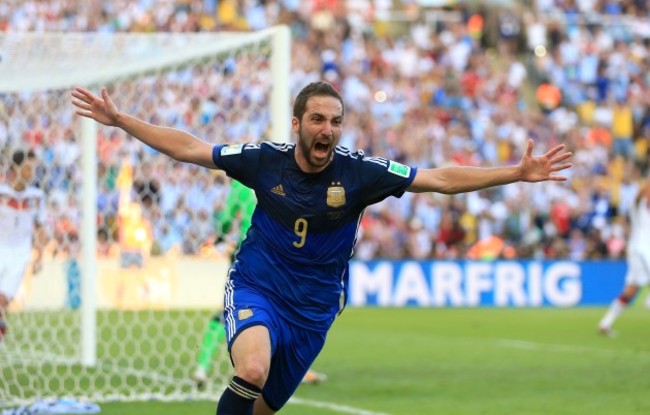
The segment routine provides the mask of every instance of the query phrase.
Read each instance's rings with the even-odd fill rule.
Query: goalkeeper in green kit
[[[226,244],[232,246],[230,250],[231,260],[234,260],[235,254],[251,223],[251,219],[257,202],[253,191],[236,180],[232,180],[230,192],[218,219],[219,235],[225,239]],[[210,370],[213,364],[213,359],[217,350],[225,345],[226,332],[222,319],[222,312],[218,311],[211,319],[204,334],[197,362],[197,366],[193,376],[197,388],[202,389],[206,386]],[[309,369],[301,383],[317,384],[326,380],[326,375]]]

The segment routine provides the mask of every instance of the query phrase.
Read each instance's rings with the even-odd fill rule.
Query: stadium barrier
[[[350,271],[349,306],[482,307],[562,307],[607,305],[623,286],[626,267],[625,261],[496,261],[492,262],[470,261],[408,261],[377,260],[373,261],[352,261]],[[221,306],[228,262],[185,257],[172,260],[162,257],[149,259],[142,268],[120,269],[117,260],[99,260],[98,265],[98,308],[131,310],[146,309],[206,308],[215,309]],[[78,276],[76,268],[66,261],[47,262],[41,275],[27,279],[14,306],[16,311],[23,309],[59,309],[66,304],[73,308],[77,301],[71,301]]]
[[[148,259],[143,267],[120,268],[119,259],[99,259],[97,267],[97,309],[137,310],[150,309],[209,309],[216,310],[222,307],[225,280],[229,263],[225,261],[219,261],[186,257],[173,258],[157,257]],[[49,261],[44,263],[43,271],[38,276],[30,276],[25,279],[12,306],[12,311],[35,310],[55,310],[79,307],[79,268],[69,261]]]
[[[379,260],[366,262],[352,261],[350,271],[349,306],[383,306],[394,307],[409,306],[432,307],[552,307],[603,306],[609,304],[613,297],[623,288],[626,265],[625,261],[574,261],[570,260],[548,261],[514,260],[486,261],[398,261]]]

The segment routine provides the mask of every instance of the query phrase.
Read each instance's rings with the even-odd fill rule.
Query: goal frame
[[[220,54],[236,48],[244,48],[248,45],[256,43],[265,38],[271,37],[271,76],[273,80],[271,95],[271,140],[278,142],[288,142],[290,135],[290,88],[289,84],[291,40],[289,27],[281,25],[248,35],[227,45],[217,44],[198,56],[194,50],[177,57],[161,59],[155,62],[136,63],[106,73],[90,74],[79,82],[80,85],[97,85],[109,80],[119,78],[127,78],[135,74],[163,69],[182,61]],[[81,364],[88,367],[93,367],[97,364],[96,299],[97,266],[96,249],[96,237],[98,229],[96,220],[97,210],[96,204],[98,188],[96,181],[87,181],[83,187],[81,198],[83,215],[80,237],[82,246],[81,257],[82,280],[81,331],[82,348],[81,357]],[[83,118],[80,135],[82,146],[82,170],[85,177],[97,177],[97,124],[92,120]]]
[[[270,74],[270,80],[264,77],[264,95],[260,105],[264,105],[264,139],[279,142],[288,142],[291,138],[291,93],[289,80],[291,65],[291,36],[289,27],[282,25],[255,32],[151,33],[100,33],[14,32],[0,33],[0,96],[26,95],[55,92],[58,108],[65,108],[66,115],[71,115],[74,110],[67,92],[77,85],[94,91],[103,86],[144,79],[159,73],[170,73],[181,68],[200,68],[220,61],[219,70],[227,59],[263,49],[263,60],[259,60],[263,76]],[[102,263],[98,255],[98,197],[100,193],[98,175],[100,160],[98,141],[104,127],[91,119],[80,117],[74,121],[76,145],[80,152],[79,164],[76,171],[84,178],[73,192],[80,208],[79,239],[80,252],[74,254],[81,270],[79,284],[81,299],[80,309],[74,309],[74,351],[51,360],[32,354],[31,349],[26,352],[27,360],[46,363],[56,386],[51,388],[45,383],[34,386],[30,376],[27,390],[39,393],[60,393],[66,380],[60,380],[52,368],[60,364],[73,374],[84,373],[85,379],[75,378],[74,388],[89,380],[88,373],[101,373],[104,369],[102,322],[103,303],[98,291],[102,285],[100,272]],[[103,382],[109,392],[102,392],[88,398],[133,400],[151,396],[162,399],[206,398],[205,392],[195,390],[183,396],[185,384],[169,393],[164,387],[131,393],[113,392],[108,375]],[[4,406],[25,403],[32,395],[11,394],[11,389],[22,385],[0,382],[0,412]],[[101,48],[91,49],[109,43],[105,54],[101,54]],[[133,378],[141,379],[137,373],[128,380],[125,373],[125,386]],[[144,47],[152,44],[153,52],[149,53]],[[18,361],[19,373],[26,365]],[[89,49],[80,51],[79,47],[87,44]],[[95,61],[88,56],[100,55]],[[133,44],[135,50],[128,50]],[[215,387],[223,386],[214,382]]]

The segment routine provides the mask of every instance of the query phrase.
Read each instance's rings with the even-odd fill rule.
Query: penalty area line
[[[335,412],[356,415],[389,415],[389,414],[371,411],[338,404],[326,402],[304,399],[295,397],[291,397],[288,403],[291,404],[306,406],[331,410]]]

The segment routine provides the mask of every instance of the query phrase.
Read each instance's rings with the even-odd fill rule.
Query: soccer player
[[[627,263],[628,267],[625,279],[625,285],[622,292],[613,300],[606,313],[599,323],[598,327],[601,334],[608,336],[613,334],[612,328],[614,323],[627,306],[632,302],[642,287],[650,284],[650,179],[638,190],[634,205],[630,211],[630,231],[627,248]]]
[[[218,224],[221,235],[225,235],[226,239],[236,239],[227,243],[232,252],[228,252],[234,260],[237,249],[251,224],[252,216],[257,202],[253,191],[236,180],[232,180],[230,191],[219,217]],[[221,312],[217,312],[210,320],[204,333],[197,361],[197,366],[192,376],[198,389],[203,389],[207,383],[209,374],[215,354],[226,338],[226,333]],[[327,375],[310,369],[303,378],[302,383],[313,384],[319,384],[327,379]],[[226,235],[233,235],[232,238]]]
[[[324,345],[327,333],[336,317],[345,307],[349,260],[353,253],[359,223],[365,208],[390,196],[400,197],[405,191],[455,194],[516,182],[563,181],[567,178],[556,173],[572,166],[567,161],[571,156],[560,144],[541,156],[533,156],[533,141],[529,140],[519,164],[494,168],[456,167],[418,169],[379,157],[373,157],[338,146],[343,127],[344,105],[338,92],[327,82],[313,82],[304,87],[293,102],[292,130],[297,136],[297,143],[271,143],[232,145],[211,145],[183,131],[150,124],[119,111],[104,87],[100,96],[78,87],[71,93],[77,114],[110,126],[117,126],[146,144],[176,160],[224,170],[228,175],[254,190],[258,201],[250,227],[228,275],[224,299],[224,315],[230,356],[234,367],[234,376],[220,398],[216,415],[267,415],[277,413],[289,399]]]
[[[42,226],[45,219],[45,203],[43,191],[31,185],[34,176],[36,157],[33,152],[20,149],[13,152],[7,182],[0,184],[0,338],[1,342],[7,330],[6,313],[9,305],[19,288],[31,259],[32,251],[35,250],[36,255],[32,263],[32,273],[37,274],[42,266],[42,254],[46,239],[45,232]]]

